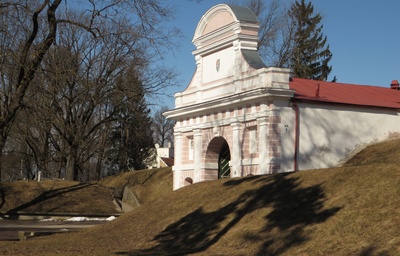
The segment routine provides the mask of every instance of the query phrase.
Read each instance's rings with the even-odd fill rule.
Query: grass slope
[[[219,180],[195,184],[171,193],[171,171],[160,171],[145,182],[134,186],[143,195],[149,192],[149,198],[143,201],[142,206],[120,217],[112,222],[76,233],[55,235],[50,237],[40,237],[24,242],[0,242],[0,255],[54,255],[210,255],[400,255],[400,174],[398,165],[399,157],[400,139],[371,146],[359,153],[343,167],[283,174]]]
[[[167,168],[161,171],[156,169],[133,172],[129,172],[116,176],[108,177],[97,183],[82,183],[70,181],[55,180],[48,180],[39,182],[33,181],[20,181],[0,183],[0,217],[11,214],[28,214],[32,213],[65,214],[84,214],[89,215],[93,214],[110,215],[120,213],[113,201],[114,197],[122,198],[122,194],[125,186],[130,187],[137,196],[141,203],[151,199],[153,195],[163,194],[162,191],[172,191],[172,179],[166,179],[162,182],[158,182],[148,191],[148,180],[160,180],[165,176],[170,174],[172,168]]]
[[[78,182],[62,181],[43,181],[39,182],[33,181],[16,181],[10,182],[0,183],[0,217],[5,215],[14,214],[47,213],[49,214],[72,213],[100,214],[109,215],[118,213],[116,205],[113,202],[113,190],[99,184],[83,184]]]

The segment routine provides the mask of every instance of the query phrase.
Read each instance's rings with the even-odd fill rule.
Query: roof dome
[[[258,24],[258,20],[256,15],[248,8],[234,5],[224,4],[220,4],[215,6],[214,6],[205,13],[200,20],[198,24],[194,34],[193,41],[198,38],[202,36],[227,25],[234,22],[250,23],[254,23]]]
[[[201,18],[196,28],[192,42],[198,48],[192,53],[196,56],[204,56],[213,52],[218,51],[233,46],[238,46],[238,49],[252,50],[257,51],[258,43],[258,35],[259,23],[255,14],[248,8],[238,6],[225,4],[219,4],[208,10]]]

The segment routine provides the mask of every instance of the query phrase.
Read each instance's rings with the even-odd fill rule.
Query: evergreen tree
[[[152,120],[150,116],[150,110],[147,106],[144,96],[142,84],[135,71],[129,69],[118,81],[121,87],[130,86],[135,95],[127,97],[124,95],[119,99],[126,102],[117,110],[116,121],[109,137],[110,149],[107,153],[108,157],[109,174],[114,174],[131,170],[137,170],[144,169],[147,163],[152,161],[155,155],[152,134]]]
[[[294,39],[294,46],[292,54],[291,67],[293,72],[296,77],[307,78],[315,80],[327,80],[332,68],[329,64],[329,62],[333,56],[329,49],[329,45],[325,46],[327,41],[327,37],[323,35],[322,31],[323,25],[319,25],[322,19],[320,13],[314,14],[314,8],[310,1],[307,5],[304,0],[301,0],[301,2],[297,1],[292,5],[289,11],[289,15],[293,23],[295,30]]]

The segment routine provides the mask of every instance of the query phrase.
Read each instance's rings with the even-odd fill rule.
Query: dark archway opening
[[[219,153],[218,164],[218,178],[220,179],[225,178],[229,178],[230,176],[230,168],[229,163],[231,159],[230,152],[230,150],[227,142],[225,141],[222,145]]]

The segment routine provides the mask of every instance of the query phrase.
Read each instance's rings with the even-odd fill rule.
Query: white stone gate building
[[[331,83],[304,79],[290,78],[290,70],[284,68],[266,67],[257,52],[258,34],[259,25],[257,18],[249,9],[231,5],[221,4],[213,7],[203,15],[196,29],[193,40],[197,49],[193,52],[197,66],[196,71],[188,87],[182,92],[175,94],[175,109],[165,113],[166,117],[176,120],[174,131],[175,140],[174,177],[174,189],[197,182],[227,177],[237,177],[325,167],[336,165],[350,153],[361,145],[395,135],[400,126],[399,113],[400,91],[387,88]]]

